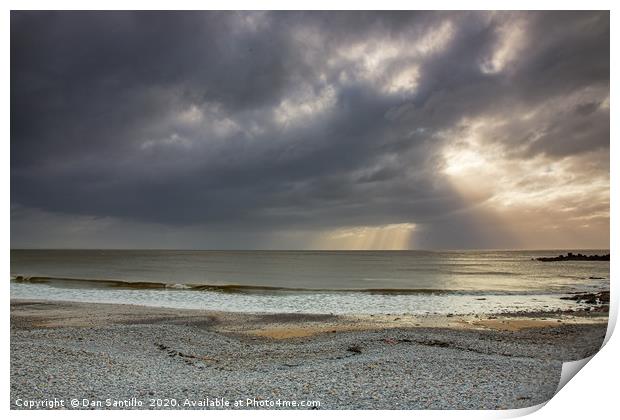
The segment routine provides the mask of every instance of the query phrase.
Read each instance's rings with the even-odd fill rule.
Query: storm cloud
[[[609,12],[11,12],[11,247],[276,248],[463,248],[609,247]]]

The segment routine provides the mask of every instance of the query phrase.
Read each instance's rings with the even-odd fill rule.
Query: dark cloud
[[[609,137],[609,12],[458,12],[11,12],[11,158],[12,246],[59,243],[57,226],[92,223],[96,230],[81,230],[67,243],[109,246],[147,246],[155,240],[152,231],[170,232],[156,240],[178,247],[263,247],[305,247],[304,234],[348,227],[413,223],[419,234],[415,246],[452,248],[530,246],[501,226],[507,222],[488,209],[506,193],[498,190],[465,191],[457,177],[467,178],[446,157],[449,151],[475,146],[494,153],[514,172],[501,188],[525,195],[529,180],[515,162],[572,165],[583,179],[607,180]],[[585,191],[571,191],[571,200],[593,200]],[[299,239],[281,239],[298,232]]]

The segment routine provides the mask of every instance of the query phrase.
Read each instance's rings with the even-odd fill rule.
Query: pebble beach
[[[579,360],[595,353],[602,344],[607,326],[607,312],[508,314],[499,317],[427,316],[351,316],[296,314],[248,314],[171,309],[124,305],[15,300],[11,301],[11,408],[144,409],[253,409],[257,408],[342,409],[509,409],[533,406],[549,400],[556,391],[563,361]]]

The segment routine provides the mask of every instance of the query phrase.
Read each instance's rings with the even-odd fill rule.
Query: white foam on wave
[[[177,289],[173,290],[159,289],[134,290],[79,288],[63,288],[40,284],[16,283],[11,281],[11,298],[100,303],[132,304],[143,306],[255,313],[359,314],[410,314],[415,315],[438,314],[495,314],[520,311],[530,312],[575,309],[582,306],[571,300],[563,300],[558,294],[517,295],[487,294],[483,296],[454,294],[373,294],[354,292],[326,292],[291,294],[239,294]]]

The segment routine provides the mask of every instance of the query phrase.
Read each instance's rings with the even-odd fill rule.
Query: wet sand
[[[365,408],[451,408],[455,409],[518,408],[535,405],[549,399],[557,386],[563,361],[583,359],[597,351],[605,336],[607,316],[604,312],[509,314],[499,317],[453,316],[352,316],[285,314],[250,314],[157,308],[125,305],[13,300],[11,304],[11,407],[20,409],[17,399],[75,398],[88,401],[114,399],[143,401],[145,405],[131,408],[204,408],[190,403],[211,398],[263,402],[282,401],[320,401],[320,409]],[[148,407],[149,399],[175,399],[177,407]],[[241,408],[263,408],[245,404]],[[279,406],[265,408],[292,408]]]

